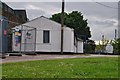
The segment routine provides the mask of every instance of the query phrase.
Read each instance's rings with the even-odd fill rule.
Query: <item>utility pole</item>
[[[115,39],[116,41],[117,33],[117,29],[115,29]]]
[[[102,51],[104,54],[104,42],[105,40],[104,35],[102,35]]]
[[[102,45],[104,45],[104,35],[102,35]]]
[[[64,34],[63,36],[64,32],[64,0],[62,0],[62,6],[61,19],[61,54],[63,54],[63,40]]]

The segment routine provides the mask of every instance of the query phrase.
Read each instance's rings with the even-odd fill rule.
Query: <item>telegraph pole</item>
[[[61,54],[63,54],[63,40],[64,34],[63,36],[64,32],[64,0],[62,0],[62,6],[61,19]]]
[[[102,52],[104,52],[104,39],[105,39],[103,34],[102,37]]]
[[[115,29],[115,39],[116,41],[117,33],[117,29]]]

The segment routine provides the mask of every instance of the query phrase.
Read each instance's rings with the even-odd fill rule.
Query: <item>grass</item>
[[[0,80],[2,77],[2,64],[0,64]]]
[[[51,60],[29,61],[23,62],[8,63],[4,63],[2,66],[3,73],[2,76],[4,78],[118,78],[118,58],[112,57],[110,58],[84,58],[68,59]]]

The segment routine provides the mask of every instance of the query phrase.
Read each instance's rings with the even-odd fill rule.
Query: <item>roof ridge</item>
[[[61,25],[61,24],[55,21],[50,19],[50,18],[44,16],[40,16],[40,17],[35,18],[23,24],[23,25],[27,23],[31,22],[40,18],[42,18],[42,17],[54,22]],[[69,27],[68,26],[65,25],[63,26],[71,29],[74,29]]]

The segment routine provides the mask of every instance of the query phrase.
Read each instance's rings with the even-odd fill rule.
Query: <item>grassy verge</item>
[[[85,58],[69,59],[52,60],[35,61],[18,62],[14,63],[4,63],[2,66],[3,73],[2,76],[4,78],[117,78],[118,76],[118,59],[117,57],[112,58],[112,57],[110,58]]]
[[[2,77],[2,64],[0,62],[0,80]]]

